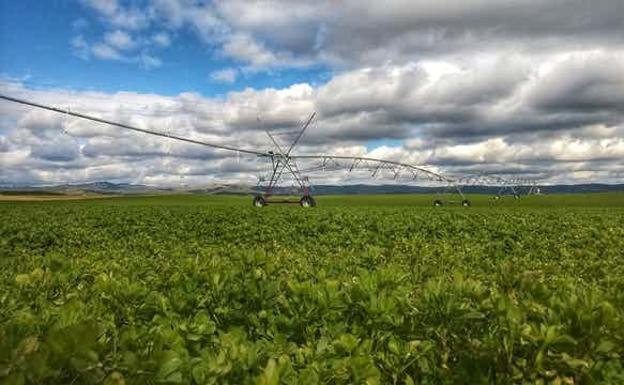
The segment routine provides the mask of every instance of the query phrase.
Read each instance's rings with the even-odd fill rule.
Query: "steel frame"
[[[476,175],[464,176],[457,179],[457,184],[464,186],[485,186],[498,187],[498,190],[494,198],[499,199],[504,196],[507,191],[516,199],[518,199],[523,195],[530,195],[539,194],[540,190],[535,179],[523,178],[512,178],[506,179],[496,175],[486,174],[478,174]],[[523,194],[523,189],[525,190]]]
[[[313,113],[306,121],[301,130],[297,132],[295,139],[291,142],[286,150],[279,143],[274,134],[268,131],[265,132],[275,147],[275,151],[270,151],[259,156],[269,157],[272,165],[268,182],[264,189],[265,190],[261,196],[255,196],[253,202],[254,206],[261,207],[270,203],[299,203],[305,207],[314,206],[315,202],[310,195],[310,186],[308,177],[302,175],[294,158],[290,155],[293,150],[314,118],[317,113]],[[276,186],[282,178],[285,171],[291,176],[298,186],[302,196],[299,201],[294,201],[286,199],[278,200],[270,200]],[[262,178],[259,178],[258,186],[261,187]]]
[[[429,170],[425,168],[405,163],[368,157],[323,155],[302,155],[292,157],[298,160],[311,160],[317,163],[304,171],[307,172],[322,172],[342,170],[350,173],[359,170],[370,172],[370,177],[375,178],[384,173],[389,173],[392,179],[396,180],[401,179],[406,179],[412,181],[423,180],[429,182],[433,182],[444,185],[441,192],[438,193],[439,199],[434,200],[434,205],[438,206],[442,205],[445,199],[440,199],[444,194],[449,193],[458,194],[460,198],[460,203],[465,206],[469,206],[470,202],[466,198],[460,186],[454,180],[434,171]],[[452,200],[446,200],[447,203],[456,203]]]

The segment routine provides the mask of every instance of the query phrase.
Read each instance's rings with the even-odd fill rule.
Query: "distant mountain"
[[[158,192],[174,191],[173,190],[149,186],[124,183],[115,183],[103,181],[83,184],[72,184],[45,186],[28,186],[30,185],[4,186],[0,187],[0,192],[11,193],[20,193],[29,194],[36,193],[65,194],[69,195],[84,194],[104,194],[108,195],[125,194],[144,194]]]
[[[200,187],[196,186],[164,187],[102,181],[98,182],[82,184],[72,184],[48,186],[0,186],[0,193],[49,194],[65,194],[70,195],[85,194],[122,195],[145,194],[172,194],[176,193],[199,194],[227,194],[250,195],[259,191],[256,186],[233,184],[214,184]],[[321,185],[313,186],[312,195],[370,194],[424,194],[442,191],[442,187],[425,187],[405,185],[376,185],[357,184],[353,185]],[[552,185],[540,186],[541,192],[545,194],[566,193],[624,192],[624,184],[578,184],[574,185]],[[496,194],[501,188],[494,186],[464,186],[461,191],[470,194]],[[277,194],[289,193],[290,188],[277,188],[273,191]]]

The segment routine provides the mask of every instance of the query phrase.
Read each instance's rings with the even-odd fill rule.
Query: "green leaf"
[[[125,379],[123,375],[119,372],[115,371],[108,375],[104,383],[104,385],[125,385]]]
[[[400,353],[400,349],[398,344],[396,340],[392,339],[388,341],[388,349],[394,354],[399,355]]]
[[[608,353],[614,350],[616,346],[616,344],[610,341],[606,340],[602,340],[599,344],[596,349],[597,352],[602,353]]]
[[[172,350],[168,350],[170,351],[166,351],[160,363],[159,369],[156,375],[157,382],[162,383],[182,383],[183,379],[180,370],[183,362],[178,353]]]
[[[15,282],[21,285],[27,285],[29,282],[30,284],[30,275],[28,274],[17,274],[15,277]]]
[[[569,367],[573,369],[587,368],[589,367],[589,363],[587,361],[580,359],[572,357],[565,353],[562,354],[562,359],[566,364]]]
[[[258,385],[278,385],[280,377],[279,378],[279,373],[276,362],[272,357],[267,363],[258,381]]]

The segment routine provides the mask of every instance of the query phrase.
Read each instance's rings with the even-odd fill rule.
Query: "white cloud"
[[[106,60],[115,60],[130,63],[136,63],[146,70],[162,66],[162,61],[152,53],[147,52],[159,48],[164,48],[170,45],[170,39],[168,33],[162,32],[149,36],[146,30],[154,20],[154,11],[149,7],[140,7],[146,5],[137,3],[130,6],[123,5],[115,1],[93,0],[81,0],[87,8],[93,9],[103,22],[110,30],[103,35],[100,41],[89,48],[95,58]],[[82,41],[72,42],[75,54],[86,60],[88,49],[86,43],[81,36]],[[83,44],[79,47],[75,47],[79,44]],[[138,50],[141,54],[135,54]]]
[[[215,71],[210,74],[210,78],[215,81],[225,83],[234,83],[236,80],[237,74],[237,70],[233,68],[226,68],[224,69]]]
[[[92,9],[98,13],[100,17],[112,26],[133,30],[139,30],[145,28],[149,25],[151,17],[149,10],[138,8],[131,8],[120,5],[117,0],[80,0],[87,7]]]
[[[226,55],[258,69],[279,68],[320,63],[341,68],[384,65],[389,62],[400,65],[416,61],[435,61],[500,52],[504,50],[536,54],[567,51],[573,49],[585,50],[597,47],[622,47],[621,21],[624,5],[620,0],[597,0],[591,8],[582,0],[563,0],[559,2],[514,0],[503,2],[497,0],[439,1],[429,0],[417,2],[402,0],[383,1],[349,0],[338,2],[323,0],[313,2],[296,0],[199,2],[184,0],[152,0],[123,7],[115,1],[82,0],[111,26],[137,31],[164,24],[172,30],[188,28],[209,46],[217,46]]]
[[[216,12],[233,33],[251,36],[256,45],[269,48],[274,55],[292,59],[319,61],[333,65],[360,66],[380,65],[390,61],[399,64],[425,59],[434,60],[448,55],[459,56],[497,52],[503,49],[541,51],[566,50],[572,47],[585,49],[599,45],[622,45],[620,16],[624,11],[624,3],[618,0],[599,0],[590,8],[581,0],[564,0],[559,2],[514,0],[503,2],[495,0],[441,1],[429,0],[416,2],[404,0],[383,1],[349,0],[338,2],[320,0],[315,2],[284,0],[250,2],[239,0],[215,3]]]
[[[104,40],[109,46],[119,50],[126,51],[136,48],[137,44],[128,33],[120,30],[114,30],[116,31],[107,32],[104,36]]]
[[[167,47],[171,44],[171,40],[169,35],[167,33],[163,32],[159,32],[159,33],[153,35],[152,37],[152,41],[157,45],[161,47]]]
[[[110,16],[115,14],[118,9],[118,4],[117,0],[82,0],[83,3],[101,13],[101,14]]]
[[[117,31],[110,34],[106,35],[106,42],[97,43],[92,46],[88,45],[82,36],[78,36],[72,40],[75,55],[85,60],[89,58],[90,54],[99,59],[117,61],[125,63],[138,63],[141,68],[148,70],[160,67],[163,64],[161,59],[145,50],[138,53],[127,52],[137,45],[129,37],[123,33],[116,33]]]
[[[88,60],[90,56],[90,50],[88,44],[82,35],[78,35],[73,38],[70,42],[72,49],[73,53],[78,57],[83,60]]]
[[[153,69],[162,66],[162,60],[157,57],[144,53],[138,57],[138,58],[143,68],[148,69]]]
[[[111,24],[117,27],[133,30],[140,30],[144,29],[148,27],[150,23],[150,15],[145,10],[139,9],[120,9],[110,20]]]
[[[270,51],[254,40],[250,35],[244,34],[237,34],[228,37],[227,41],[223,44],[223,52],[227,55],[236,59],[248,62],[255,66],[268,66],[277,63],[277,57]]]
[[[111,60],[121,60],[122,58],[121,54],[114,48],[106,44],[102,43],[98,43],[93,46],[91,50],[94,56],[100,59]]]

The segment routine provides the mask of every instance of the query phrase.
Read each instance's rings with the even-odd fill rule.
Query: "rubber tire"
[[[440,200],[434,200],[433,202],[433,206],[436,207],[441,207],[443,204],[444,203]]]
[[[255,196],[253,199],[253,206],[257,208],[260,208],[266,206],[266,200],[261,196]]]
[[[306,208],[314,207],[315,203],[313,199],[309,196],[304,196],[300,199],[300,203],[301,207]]]
[[[312,207],[316,207],[317,205],[316,201],[315,200],[312,196],[309,196],[310,199],[312,204]]]
[[[521,197],[517,194],[514,194],[514,198],[515,200],[519,200],[520,198]]]
[[[464,207],[469,207],[471,206],[471,202],[468,200],[466,199],[462,201],[461,204]]]

